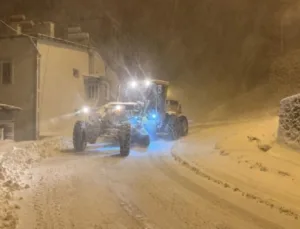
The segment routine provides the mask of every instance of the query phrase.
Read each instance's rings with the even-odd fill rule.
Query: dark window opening
[[[89,85],[88,88],[88,98],[90,99],[97,100],[99,96],[99,86],[97,85]]]

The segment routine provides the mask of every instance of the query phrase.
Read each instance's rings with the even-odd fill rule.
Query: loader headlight
[[[137,81],[132,81],[130,82],[129,83],[129,87],[133,89],[137,88],[138,84]]]
[[[82,111],[85,115],[86,114],[90,113],[90,107],[86,106],[85,105],[82,109]]]
[[[120,111],[124,108],[120,105],[116,105],[115,108],[116,111]]]
[[[144,82],[145,87],[149,87],[151,85],[151,81],[148,79],[147,78]]]

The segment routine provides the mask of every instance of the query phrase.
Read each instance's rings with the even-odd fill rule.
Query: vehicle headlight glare
[[[138,85],[139,84],[135,81],[131,81],[129,84],[130,88],[135,89]]]
[[[147,79],[144,81],[144,85],[147,87],[149,87],[151,85],[151,81],[148,79]]]
[[[82,112],[86,114],[90,113],[90,108],[86,106],[82,108]]]
[[[116,105],[115,109],[118,111],[122,110],[122,106],[120,105]]]

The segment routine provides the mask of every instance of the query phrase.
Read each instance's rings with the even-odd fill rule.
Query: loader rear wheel
[[[180,136],[180,122],[177,116],[173,115],[171,115],[168,119],[167,130],[169,139],[172,140],[177,140]]]
[[[150,144],[150,136],[148,135],[144,135],[146,136],[142,136],[139,141],[140,145],[145,146],[143,147],[148,147]]]
[[[85,150],[87,143],[86,138],[85,127],[85,123],[82,121],[77,121],[74,126],[73,133],[73,145],[76,152],[81,152]]]
[[[189,131],[189,129],[188,120],[184,117],[183,116],[180,120],[181,136],[187,136]]]
[[[124,157],[128,156],[130,152],[131,140],[131,125],[129,124],[125,124],[120,127],[119,138],[120,150],[120,154],[123,158]]]

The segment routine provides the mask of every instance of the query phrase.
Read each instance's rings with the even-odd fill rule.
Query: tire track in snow
[[[152,222],[151,222],[143,212],[142,210],[137,207],[134,203],[130,201],[121,193],[119,193],[112,189],[113,188],[109,185],[108,184],[108,188],[111,193],[115,193],[113,194],[118,198],[120,206],[126,213],[129,217],[130,217],[138,224],[140,228],[147,229],[160,229]]]
[[[152,153],[148,155],[155,165],[155,166],[163,172],[167,176],[171,179],[178,183],[183,187],[193,193],[197,195],[210,201],[214,205],[218,207],[222,207],[224,209],[229,209],[233,211],[235,215],[240,215],[249,222],[253,221],[257,223],[256,224],[262,228],[284,229],[282,227],[270,221],[253,214],[241,208],[234,204],[223,199],[201,186],[180,175],[173,169],[169,167],[162,157],[163,156],[156,157],[155,158]]]
[[[300,219],[300,215],[292,210],[278,204],[272,202],[256,195],[247,192],[241,189],[221,180],[214,177],[213,177],[207,173],[203,172],[200,168],[194,165],[190,162],[182,157],[181,157],[174,152],[174,147],[175,149],[176,145],[174,145],[171,151],[171,154],[175,161],[177,162],[184,167],[185,167],[197,175],[225,188],[230,189],[234,192],[239,194],[248,199],[256,201],[258,203],[263,204],[267,206],[272,209],[276,209],[279,213],[292,217],[296,220]]]
[[[145,229],[157,229],[157,227],[152,224],[154,223],[150,223],[146,216],[144,214],[137,206],[132,204],[132,203],[125,202],[121,200],[120,202],[120,206],[124,209],[126,213],[135,219],[135,221],[137,221],[139,225],[143,227]]]

